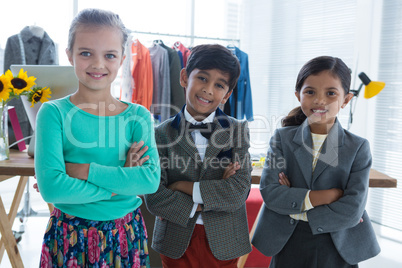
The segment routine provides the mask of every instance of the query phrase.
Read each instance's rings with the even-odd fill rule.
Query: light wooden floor
[[[18,246],[24,265],[29,268],[39,266],[39,261],[42,239],[47,223],[48,217],[29,217],[24,225],[25,229],[22,239]],[[389,268],[398,268],[402,267],[402,244],[385,238],[378,237],[382,250],[379,256],[362,263],[360,263],[359,267],[364,268],[384,267]],[[13,195],[18,182],[17,178],[13,178],[0,184],[0,194],[6,207],[6,211],[10,207]],[[48,212],[48,208],[46,204],[42,199],[39,193],[37,193],[30,187],[31,205],[34,210],[40,212]],[[1,263],[0,264],[0,268],[12,268],[6,254],[5,254]],[[20,221],[17,217],[12,229],[18,231],[21,225]],[[395,238],[402,242],[402,232],[395,237]],[[30,182],[31,186],[35,181],[31,177]],[[23,203],[21,201],[21,209]]]

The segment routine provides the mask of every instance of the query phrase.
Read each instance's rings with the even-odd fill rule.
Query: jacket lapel
[[[46,32],[42,40],[42,44],[40,49],[39,58],[38,56],[39,60],[41,60],[49,56],[48,54],[51,52],[47,51],[51,48],[52,42]]]
[[[329,165],[334,166],[338,166],[338,148],[343,145],[344,137],[344,131],[337,118],[334,124],[328,134],[327,138],[323,145],[313,174],[313,183],[319,176]]]
[[[198,165],[202,164],[199,154],[193,139],[190,132],[186,130],[184,114],[184,106],[183,109],[176,115],[171,124],[171,127],[174,129],[172,137],[173,137],[172,141],[177,141],[177,145],[181,147]]]
[[[296,132],[294,137],[293,142],[297,144],[296,148],[294,151],[295,158],[297,162],[305,180],[308,186],[311,187],[312,177],[312,162],[313,158],[312,149],[312,140],[311,135],[310,128],[308,124],[308,120],[305,120],[302,125],[299,126]]]

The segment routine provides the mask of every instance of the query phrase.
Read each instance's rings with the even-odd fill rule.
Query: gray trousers
[[[307,222],[299,221],[294,232],[282,250],[277,255],[273,256],[269,268],[357,268],[359,265],[351,265],[342,259],[334,245],[331,236],[327,233],[325,234],[313,235],[309,225]]]

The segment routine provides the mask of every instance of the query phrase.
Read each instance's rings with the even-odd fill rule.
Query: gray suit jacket
[[[145,201],[148,209],[156,218],[153,236],[152,248],[163,255],[176,259],[181,257],[189,245],[199,212],[191,219],[190,216],[194,203],[191,196],[178,191],[172,191],[166,187],[172,183],[183,180],[195,182],[199,181],[201,193],[204,202],[202,216],[206,233],[211,250],[215,257],[220,260],[227,260],[236,258],[250,252],[251,246],[249,239],[245,202],[251,186],[251,164],[248,151],[249,145],[249,131],[246,121],[239,121],[226,115],[218,109],[215,118],[216,127],[211,137],[202,162],[190,133],[185,131],[185,119],[182,111],[173,118],[167,120],[157,127],[155,132],[161,163],[161,182],[158,190],[155,194],[145,195]],[[222,179],[225,168],[229,163],[237,160],[242,167],[234,175],[227,179]]]
[[[365,210],[369,184],[369,173],[372,160],[368,141],[343,129],[337,119],[329,133],[325,142],[313,173],[312,168],[313,157],[311,152],[312,144],[311,132],[307,120],[300,126],[285,127],[277,130],[271,139],[267,158],[261,178],[260,190],[265,204],[261,212],[256,230],[251,243],[265,255],[272,256],[280,252],[294,231],[298,221],[290,218],[289,214],[300,213],[303,202],[308,189],[319,190],[334,188],[344,189],[344,195],[339,200],[328,205],[319,206],[309,210],[307,214],[310,226],[314,235],[325,233],[330,233],[336,248],[344,260],[352,265],[379,254],[380,249],[369,218]],[[289,177],[291,188],[278,184],[278,174],[283,171]],[[360,218],[363,218],[363,222],[359,223]]]

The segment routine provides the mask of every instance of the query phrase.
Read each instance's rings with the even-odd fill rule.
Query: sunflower
[[[50,97],[51,92],[50,88],[46,87],[36,87],[32,89],[32,90],[28,95],[28,102],[29,100],[32,104],[31,107],[32,107],[38,102],[43,102],[41,103],[47,102]]]
[[[33,76],[28,77],[26,72],[24,72],[22,68],[17,76],[15,78],[10,70],[9,70],[5,73],[5,77],[6,76],[10,79],[11,87],[15,95],[20,95],[22,92],[29,91],[31,87],[35,85],[35,82],[33,82],[37,79]]]
[[[11,93],[10,86],[10,80],[4,74],[0,76],[0,102],[5,102],[9,99],[10,91]]]

